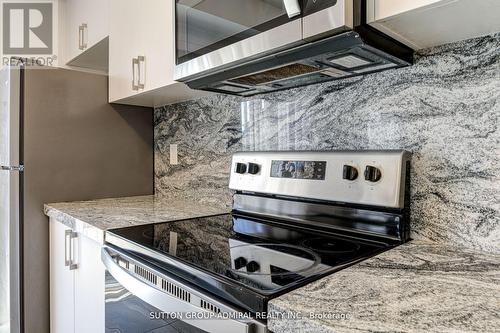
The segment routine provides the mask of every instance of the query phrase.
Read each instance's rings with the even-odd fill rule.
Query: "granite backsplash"
[[[237,151],[287,150],[382,149],[405,149],[413,152],[412,167],[411,205],[412,215],[412,237],[450,243],[500,254],[500,132],[498,128],[500,112],[500,33],[490,36],[442,46],[417,52],[415,66],[244,99],[231,96],[215,95],[155,109],[155,188],[158,195],[169,197],[188,197],[203,204],[230,205],[231,199],[228,184],[231,154]],[[179,165],[169,165],[169,144],[179,144]]]

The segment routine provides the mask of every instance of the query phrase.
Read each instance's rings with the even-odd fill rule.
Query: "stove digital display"
[[[304,179],[310,180],[325,180],[326,161],[299,161],[273,160],[271,164],[271,177],[278,178]]]

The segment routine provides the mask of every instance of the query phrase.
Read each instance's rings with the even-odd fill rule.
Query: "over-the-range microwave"
[[[341,78],[359,75],[411,64],[413,59],[413,50],[366,24],[366,13],[373,4],[373,0],[175,0],[175,32],[176,56],[175,79],[185,83],[191,88],[244,96],[248,96]]]

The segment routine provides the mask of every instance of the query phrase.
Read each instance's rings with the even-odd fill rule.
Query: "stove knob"
[[[247,169],[247,165],[244,163],[242,163],[238,162],[237,164],[236,162],[235,171],[237,173],[242,174],[246,173]]]
[[[248,166],[248,173],[252,174],[253,175],[258,174],[260,170],[260,166],[257,164],[253,163],[249,163]]]
[[[352,166],[348,165],[344,165],[343,168],[343,179],[349,180],[352,181],[358,178],[358,172],[356,168]]]
[[[248,272],[252,273],[258,271],[260,269],[260,265],[255,261],[250,261],[246,266],[247,272]]]
[[[365,173],[364,171],[365,180],[372,182],[376,182],[380,180],[382,175],[380,169],[377,168],[373,166],[366,166]]]
[[[241,268],[246,266],[247,264],[247,260],[243,257],[239,257],[235,259],[234,262],[235,269],[237,270]]]

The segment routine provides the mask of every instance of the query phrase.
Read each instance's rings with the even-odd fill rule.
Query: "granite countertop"
[[[152,195],[143,196],[116,198],[74,202],[45,204],[44,209],[46,215],[59,221],[76,231],[82,233],[100,243],[104,243],[104,234],[106,230],[124,227],[192,218],[226,213],[230,213],[230,208],[226,208],[222,205],[202,204],[193,201],[178,199],[161,199]]]
[[[297,332],[337,333],[342,332],[500,332],[500,255],[474,252],[439,244],[420,241],[412,241],[315,282],[271,301],[269,307],[272,317],[269,321],[269,327],[274,333]],[[312,318],[308,313],[323,314],[325,318]]]
[[[498,332],[500,325],[500,255],[481,253],[440,244],[421,241],[412,241],[272,300],[269,304],[269,329],[275,333],[303,332],[325,333],[356,332]],[[163,200],[153,196],[132,197],[45,205],[45,214],[60,221],[76,231],[103,243],[105,230],[123,227],[227,213],[231,209],[184,200]]]

